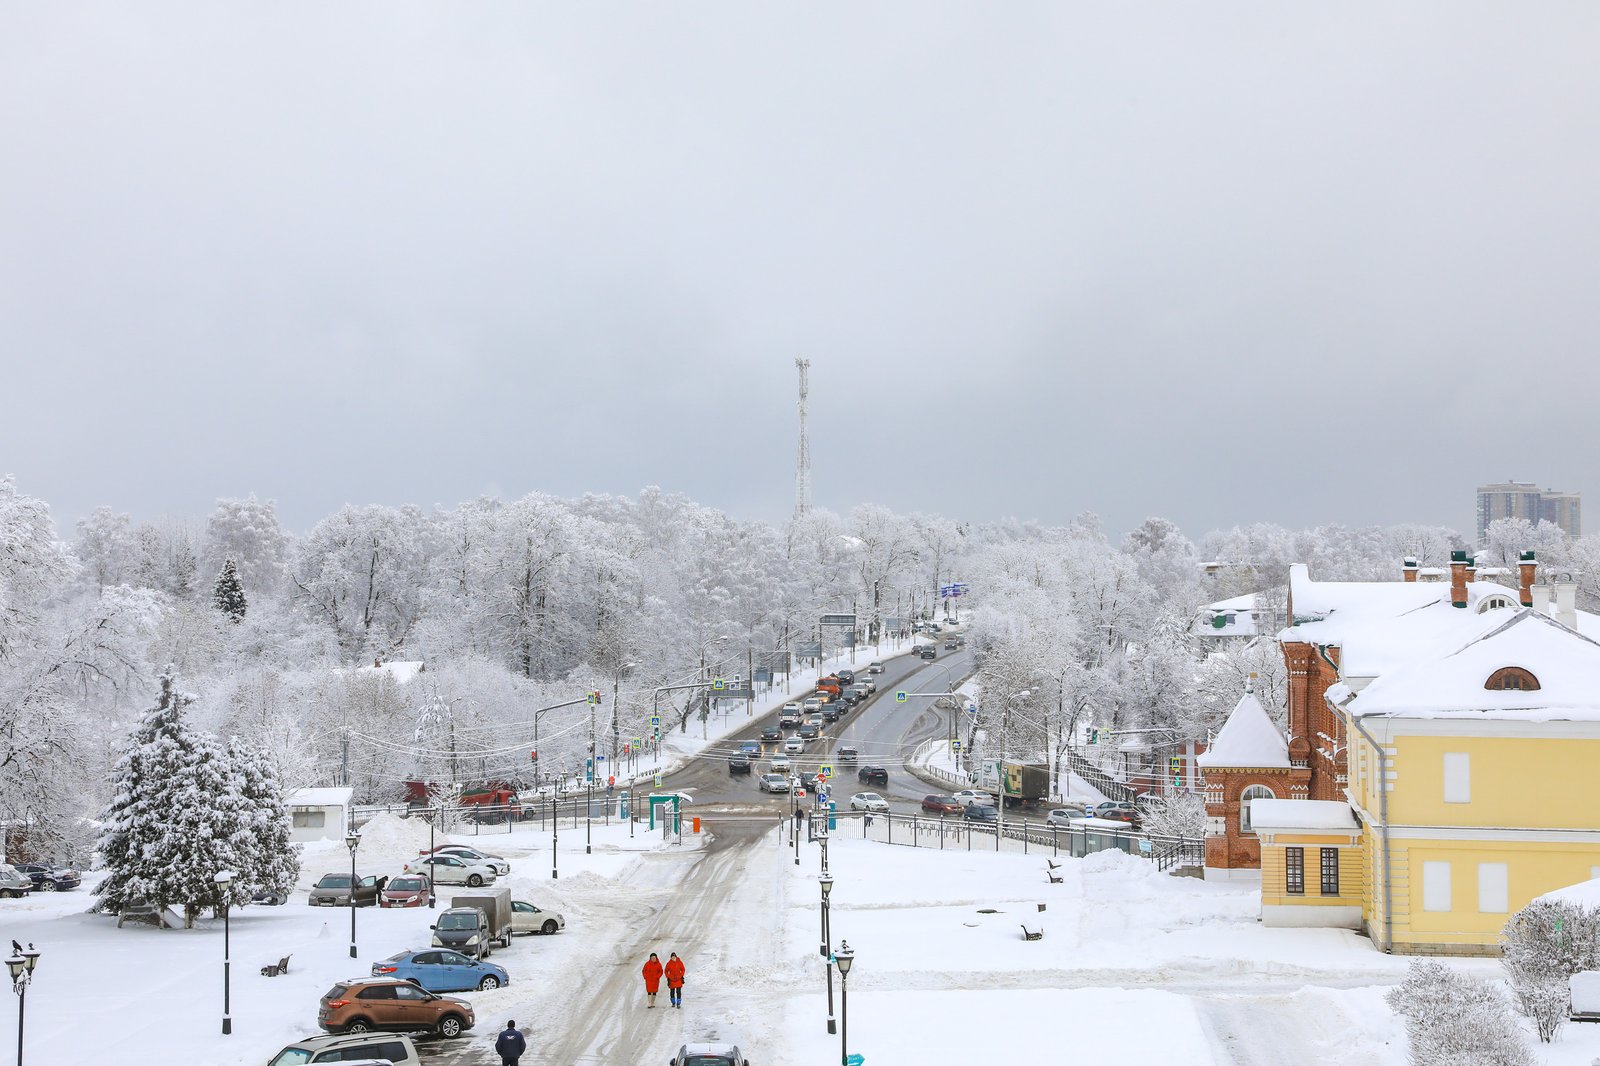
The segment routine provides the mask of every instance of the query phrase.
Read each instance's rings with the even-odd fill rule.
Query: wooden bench
[[[1063,878],[1060,874],[1056,873],[1054,868],[1047,868],[1046,875],[1049,883],[1054,884],[1059,884],[1063,882]]]
[[[1041,940],[1044,934],[1042,927],[1037,930],[1030,931],[1024,923],[1021,927],[1024,939],[1027,941],[1034,941]]]
[[[161,927],[163,923],[161,908],[151,903],[143,901],[129,901],[119,909],[117,919],[117,928],[121,928],[125,921],[132,920],[145,922]]]
[[[291,955],[285,955],[277,964],[270,964],[262,967],[260,971],[262,976],[273,977],[284,974],[288,972]]]

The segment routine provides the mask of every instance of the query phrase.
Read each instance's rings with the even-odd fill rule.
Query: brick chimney
[[[1406,557],[1403,561],[1402,575],[1404,582],[1413,583],[1417,580],[1419,566],[1417,558],[1411,557]]]
[[[1536,559],[1534,550],[1524,550],[1519,553],[1519,577],[1520,599],[1522,606],[1526,607],[1533,606],[1532,587],[1534,583],[1536,574]]]
[[[1467,575],[1469,564],[1467,553],[1463,550],[1456,550],[1451,553],[1450,569],[1451,573],[1451,602],[1453,606],[1464,609],[1467,605]]]

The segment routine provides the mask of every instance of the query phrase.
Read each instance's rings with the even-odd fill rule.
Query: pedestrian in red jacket
[[[671,1005],[681,1010],[682,992],[685,976],[685,967],[681,958],[674,951],[670,956],[664,970],[668,983]]]
[[[656,953],[652,952],[643,967],[642,973],[648,998],[648,1007],[653,1009],[663,971],[663,967]]]

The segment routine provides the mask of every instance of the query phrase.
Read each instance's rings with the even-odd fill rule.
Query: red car
[[[1103,811],[1096,810],[1094,817],[1098,819],[1121,822],[1135,829],[1140,828],[1141,822],[1135,812],[1118,807]]]
[[[962,804],[952,796],[946,795],[928,795],[921,802],[921,809],[925,812],[944,814],[962,814],[964,809]]]
[[[380,896],[379,907],[392,908],[426,907],[429,896],[429,880],[426,876],[413,874],[404,874],[390,879],[385,886]]]

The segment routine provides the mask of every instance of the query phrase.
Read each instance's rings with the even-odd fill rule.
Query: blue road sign
[[[850,1053],[845,1058],[845,1066],[861,1066],[864,1062],[864,1056],[858,1053]]]
[[[902,690],[895,693],[896,702],[902,703],[907,701],[908,697],[908,693]]]
[[[652,727],[659,727],[661,723],[661,719],[659,715],[652,715],[650,719],[650,723]]]

